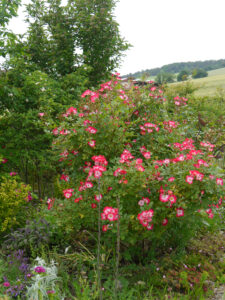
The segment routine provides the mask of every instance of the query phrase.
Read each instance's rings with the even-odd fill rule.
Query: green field
[[[214,76],[221,75],[225,75],[225,68],[219,68],[221,69],[211,70],[213,71],[208,71],[208,75],[209,77]]]
[[[213,71],[208,71],[208,77],[196,79],[192,79],[189,81],[200,88],[194,93],[197,96],[214,96],[218,93],[222,91],[225,92],[225,68],[219,68],[221,69],[211,70]],[[170,85],[175,85],[179,83],[173,83]]]
[[[213,70],[208,72],[208,76],[209,77],[192,80],[190,81],[194,83],[195,84],[200,86],[200,87],[195,93],[196,96],[212,96],[217,94],[221,89],[225,91],[225,68],[220,68],[222,69]]]

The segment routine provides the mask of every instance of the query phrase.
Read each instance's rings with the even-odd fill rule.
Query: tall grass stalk
[[[97,257],[97,278],[99,294],[99,299],[102,300],[102,295],[101,278],[101,262],[100,258],[101,246],[101,201],[102,200],[98,201],[98,234]],[[101,191],[100,179],[98,181],[98,185],[99,195]]]
[[[114,294],[116,300],[117,298],[117,293],[119,285],[118,276],[119,278],[119,270],[120,252],[120,216],[120,199],[118,196],[117,201],[118,214],[117,227],[117,237],[116,254],[116,262],[115,273],[115,277]]]

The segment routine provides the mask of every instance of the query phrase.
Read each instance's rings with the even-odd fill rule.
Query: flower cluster
[[[120,157],[120,161],[118,162],[123,163],[127,163],[129,165],[131,159],[135,158],[134,157],[130,152],[129,150],[125,149],[121,155]]]
[[[45,273],[46,271],[44,267],[42,266],[38,266],[34,268],[34,271],[37,273]]]
[[[48,210],[52,209],[55,199],[48,198],[47,202],[47,206]]]
[[[193,145],[194,141],[192,139],[186,138],[184,142],[182,143],[174,143],[174,147],[179,149],[181,151],[187,150],[187,149],[191,150],[195,150],[195,146]]]
[[[173,121],[169,120],[171,121],[165,121],[163,122],[164,126],[164,129],[171,133],[172,131],[172,129],[174,129],[178,127],[179,123],[177,121]]]
[[[118,208],[106,207],[103,209],[103,213],[101,213],[101,219],[103,220],[114,221],[118,220]]]
[[[200,144],[201,146],[206,148],[211,152],[212,152],[215,146],[216,145],[209,143],[211,142],[200,142]]]
[[[64,174],[62,174],[60,178],[60,180],[64,180],[66,182],[70,181],[69,180],[69,176]]]
[[[146,197],[142,197],[141,201],[140,199],[138,203],[139,205],[140,206],[144,206],[145,203],[148,204],[150,203],[150,199]]]
[[[64,197],[68,199],[72,197],[74,189],[65,189],[67,190],[63,190]]]
[[[32,275],[30,272],[30,266],[28,263],[28,258],[24,256],[24,251],[22,250],[19,250],[15,251],[11,254],[7,256],[7,261],[6,259],[7,266],[7,270],[3,277],[4,280],[3,285],[6,290],[5,289],[6,294],[14,298],[18,297],[25,298],[26,289],[29,284],[29,280]],[[10,275],[15,272],[16,269],[17,275],[17,279],[16,281],[12,279]]]
[[[204,177],[204,174],[196,170],[190,170],[189,173],[191,174],[186,176],[186,181],[188,184],[192,184],[194,180],[195,179],[199,181],[202,181]]]
[[[150,159],[151,157],[151,153],[149,150],[148,152],[145,146],[142,146],[140,149],[141,154],[147,159]]]
[[[65,114],[63,114],[63,117],[67,117],[71,115],[76,115],[77,113],[77,109],[73,107],[69,107],[71,108],[68,108]]]
[[[194,207],[188,203],[199,202],[199,208],[206,210],[208,204],[217,202],[216,196],[209,200],[208,195],[213,194],[210,190],[212,185],[212,191],[220,190],[217,198],[221,197],[221,191],[223,184],[222,176],[210,175],[214,157],[207,152],[212,150],[215,146],[208,142],[200,142],[200,149],[192,138],[185,136],[185,131],[183,125],[188,126],[187,116],[180,115],[176,121],[176,115],[180,106],[184,111],[188,101],[183,97],[174,97],[174,106],[169,108],[174,110],[173,120],[165,120],[166,115],[169,119],[170,114],[164,113],[168,106],[162,107],[163,97],[163,92],[154,86],[149,87],[151,91],[149,95],[145,94],[143,98],[140,89],[133,89],[128,93],[122,89],[120,83],[117,87],[117,80],[112,80],[101,85],[100,89],[95,92],[88,90],[83,93],[81,97],[80,112],[71,108],[65,113],[76,115],[75,122],[71,126],[71,121],[68,117],[68,125],[63,124],[56,130],[59,134],[57,140],[62,142],[61,159],[71,161],[72,167],[77,166],[77,178],[71,177],[79,187],[63,189],[63,193],[66,198],[76,197],[75,202],[85,199],[82,204],[96,209],[97,205],[93,200],[99,202],[103,199],[106,206],[102,214],[102,220],[113,221],[117,219],[118,212],[113,207],[114,199],[107,196],[108,192],[116,186],[121,192],[122,207],[125,207],[125,203],[132,193],[133,188],[135,192],[135,200],[142,209],[148,206],[152,208],[139,214],[138,219],[142,225],[149,230],[153,228],[152,217],[155,211],[154,227],[157,223],[166,226],[171,217],[181,217],[188,214]],[[70,145],[79,148],[79,157],[72,163],[71,150],[64,150],[63,145],[68,149]],[[65,137],[59,132],[66,128],[72,133],[72,129],[67,126],[76,127],[76,134]],[[146,197],[139,198],[138,195],[145,195],[152,181],[151,200]],[[69,182],[69,175],[62,174],[61,180]],[[205,186],[209,179],[213,180],[210,187]],[[69,174],[71,167],[67,163],[68,169],[62,171]],[[103,230],[107,231],[110,225],[103,225]],[[135,205],[131,205],[128,210],[130,214]],[[83,198],[76,192],[85,192]],[[96,140],[89,134],[97,134]],[[190,192],[193,187],[196,196]],[[108,168],[107,176],[102,175]],[[206,194],[201,194],[204,188]],[[188,186],[195,182],[190,189]],[[105,155],[96,155],[101,152]],[[121,165],[117,166],[118,160]],[[148,162],[152,159],[152,164]],[[79,205],[77,209],[82,209]]]
[[[184,97],[181,97],[178,96],[174,97],[174,104],[178,106],[182,106],[183,104],[183,106],[187,105],[187,103],[188,99]]]
[[[96,134],[97,133],[97,129],[91,126],[88,126],[85,130],[90,133],[92,134]]]
[[[147,133],[152,133],[154,128],[157,133],[159,131],[159,127],[155,124],[151,123],[147,122],[149,123],[145,123],[142,127],[142,124],[140,127],[142,136],[143,135],[145,135],[147,131]]]
[[[138,218],[139,221],[142,226],[146,227],[147,230],[152,230],[153,228],[153,224],[149,224],[152,222],[152,218],[154,214],[154,213],[153,209],[149,209],[151,210],[147,210],[140,212],[142,213],[139,213],[137,218]]]
[[[124,175],[128,172],[123,169],[119,168],[118,168],[114,171],[113,175],[116,177],[120,175]]]
[[[144,172],[145,168],[144,170],[143,164],[142,166],[143,160],[141,159],[136,159],[135,163],[135,167],[138,171],[143,172]]]

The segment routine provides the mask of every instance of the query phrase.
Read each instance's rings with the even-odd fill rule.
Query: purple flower
[[[49,290],[48,289],[47,294],[54,294],[56,292],[53,290]]]
[[[38,267],[35,267],[34,271],[38,273],[45,273],[46,272],[45,268],[41,266],[36,266]]]
[[[10,172],[10,176],[16,176],[18,174],[15,172]]]
[[[7,281],[3,283],[4,288],[5,287],[9,287],[10,285],[11,284]]]

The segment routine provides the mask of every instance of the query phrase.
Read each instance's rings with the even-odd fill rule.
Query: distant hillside
[[[206,96],[209,97],[214,97],[218,95],[223,94],[225,91],[225,68],[221,68],[214,70],[208,71],[208,77],[190,80],[191,83],[198,88],[194,93],[195,96],[199,96],[202,97]],[[171,83],[170,86],[175,86],[180,83],[175,82],[177,83]]]
[[[191,71],[196,68],[200,68],[205,70],[208,71],[225,67],[225,59],[222,59],[218,60],[208,60],[204,61],[188,62],[174,63],[162,66],[161,68],[148,69],[140,71],[133,73],[127,74],[121,77],[130,77],[139,78],[143,75],[145,74],[149,74],[151,76],[156,76],[159,72],[163,72],[174,73],[172,74],[178,73],[183,70]]]

